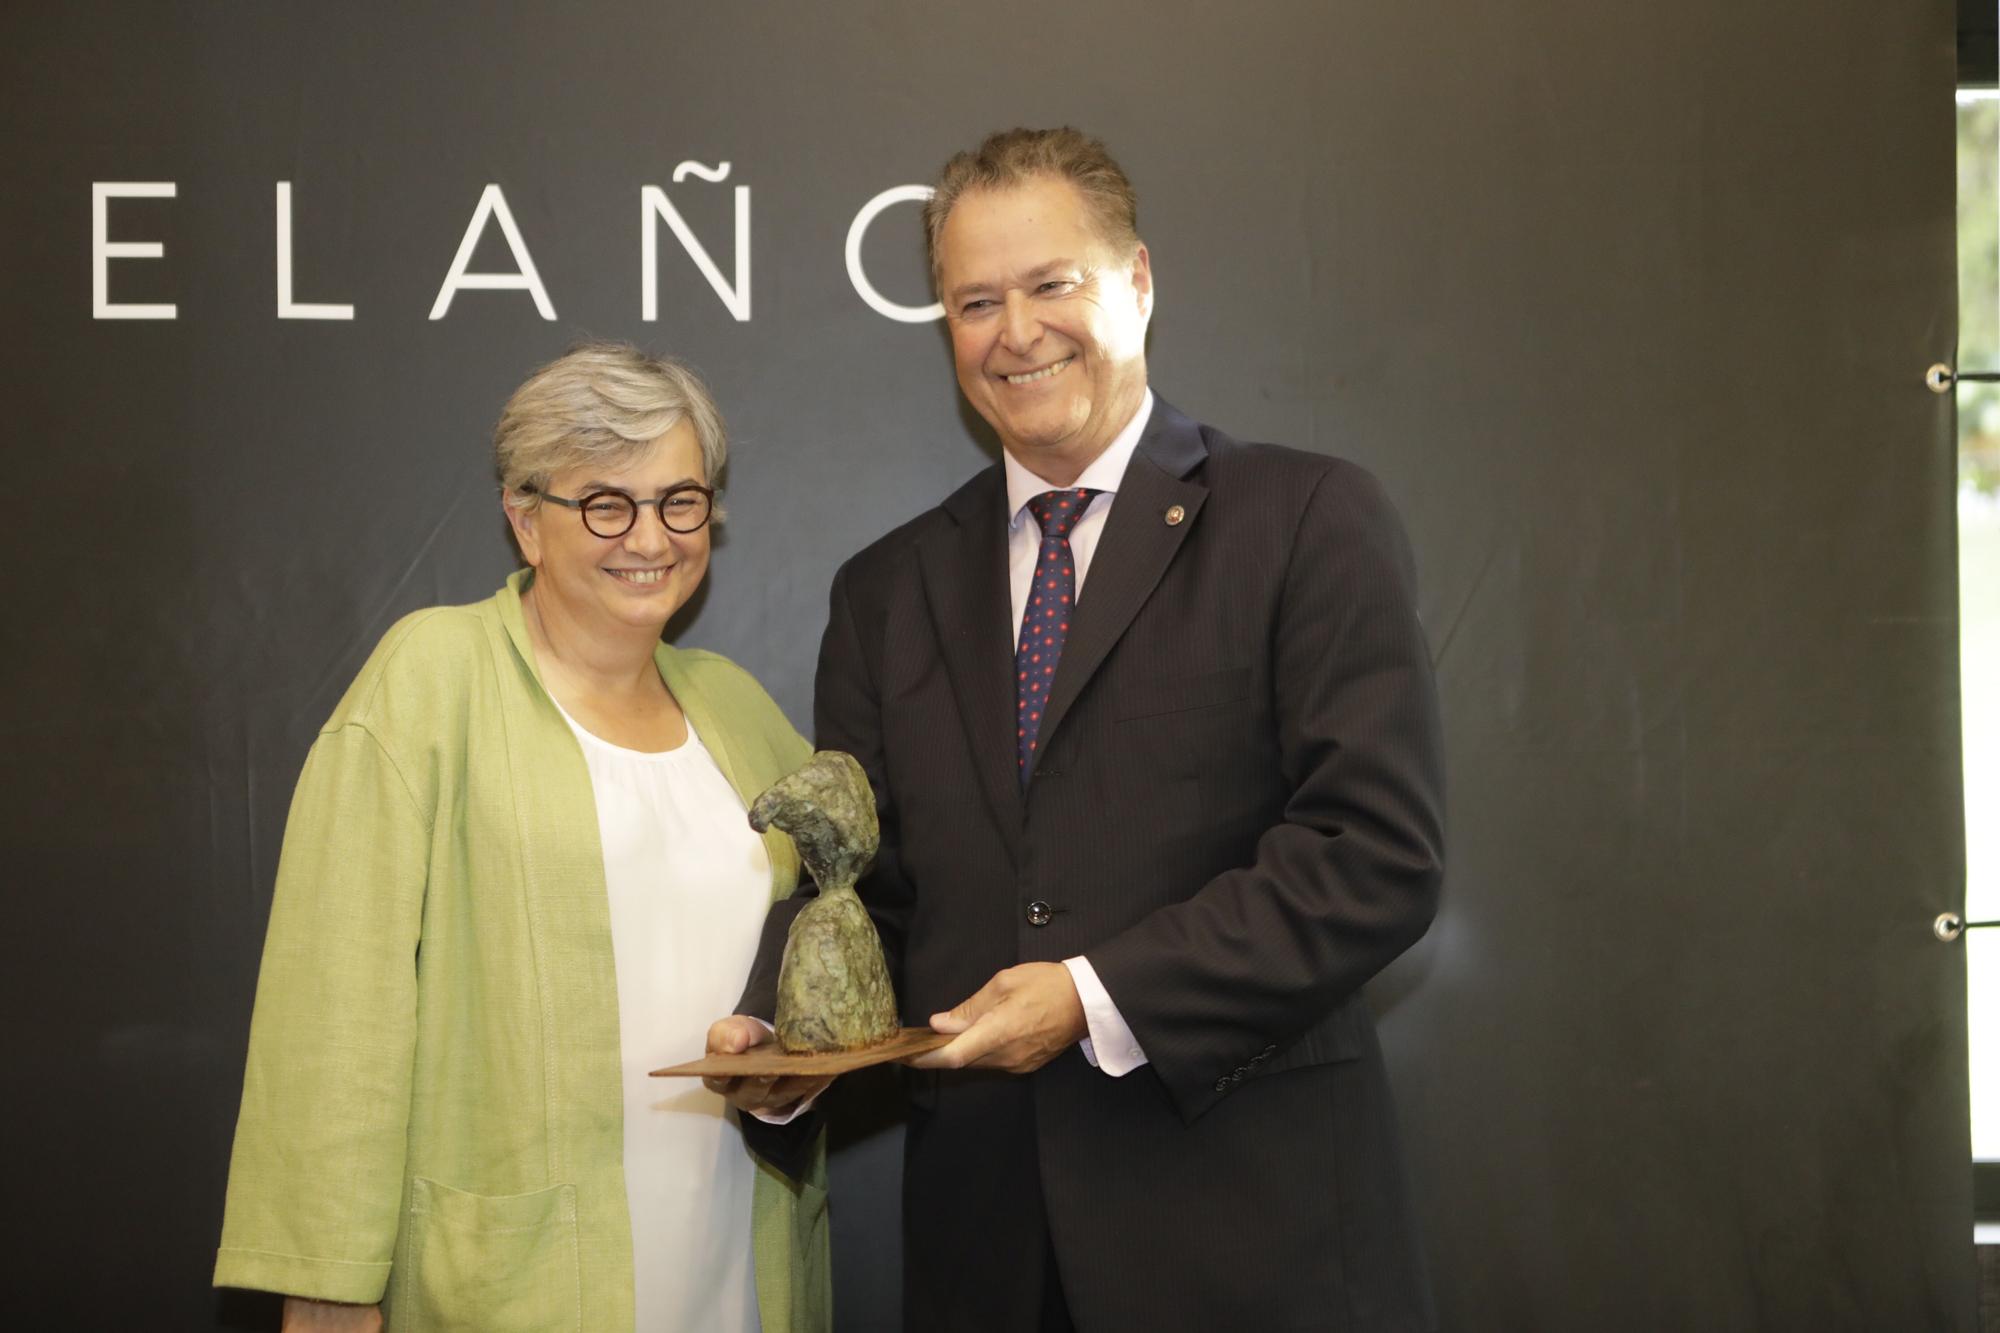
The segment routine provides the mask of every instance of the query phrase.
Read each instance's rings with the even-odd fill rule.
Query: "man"
[[[1129,183],[1099,143],[1065,129],[1001,133],[947,163],[925,218],[961,390],[1001,438],[1003,462],[850,560],[836,575],[816,685],[817,744],[859,758],[879,798],[883,847],[862,892],[881,926],[907,1021],[957,1035],[913,1075],[904,1197],[906,1321],[911,1330],[1398,1330],[1430,1327],[1429,1300],[1406,1202],[1385,1076],[1362,986],[1425,931],[1436,906],[1442,853],[1441,743],[1428,653],[1414,610],[1414,571],[1399,523],[1374,480],[1344,461],[1231,439],[1151,395],[1144,356],[1154,285]],[[767,1016],[789,905],[779,906],[741,1012]],[[732,1085],[737,1104],[770,1117],[813,1084]],[[710,1046],[741,1050],[764,1030],[740,1017],[717,1023]],[[786,1131],[760,1128],[757,1137],[782,1158]]]

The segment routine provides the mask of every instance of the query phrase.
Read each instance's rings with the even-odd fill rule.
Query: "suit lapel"
[[[1157,397],[1153,415],[1126,469],[1091,562],[1058,666],[1041,726],[1039,752],[1045,754],[1069,710],[1146,601],[1192,529],[1208,494],[1206,487],[1184,478],[1208,456],[1197,425]],[[1166,521],[1174,505],[1183,511],[1179,523]]]
[[[1021,832],[1022,812],[1015,743],[1012,629],[1006,534],[1005,485],[1002,469],[996,465],[980,474],[943,503],[955,524],[937,531],[919,547],[919,560],[927,599],[980,783],[1010,846]]]

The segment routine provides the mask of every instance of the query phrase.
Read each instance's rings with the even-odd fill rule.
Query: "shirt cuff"
[[[1090,1064],[1112,1077],[1120,1077],[1148,1063],[1147,1057],[1087,958],[1079,955],[1062,961],[1070,973],[1084,1010],[1089,1034],[1081,1043],[1083,1054]]]
[[[760,1121],[775,1126],[782,1126],[807,1113],[817,1101],[819,1093],[804,1099],[785,1112],[779,1113],[771,1113],[752,1111],[748,1113]],[[765,1029],[767,1034],[773,1034],[775,1030],[772,1024],[762,1019],[750,1016]]]

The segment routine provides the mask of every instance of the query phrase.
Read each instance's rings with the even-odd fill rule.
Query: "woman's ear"
[[[512,502],[514,495],[503,491],[502,505],[523,561],[531,567],[539,568],[540,556],[537,522],[541,508],[539,504],[521,506]]]

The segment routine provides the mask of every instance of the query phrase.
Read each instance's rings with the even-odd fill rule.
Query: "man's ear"
[[[1149,252],[1142,242],[1136,249],[1130,272],[1130,278],[1139,302],[1141,317],[1149,320],[1153,309],[1154,291]]]
[[[539,568],[540,554],[537,522],[542,506],[538,504],[522,507],[509,502],[509,496],[503,491],[502,506],[523,560],[529,566]]]

